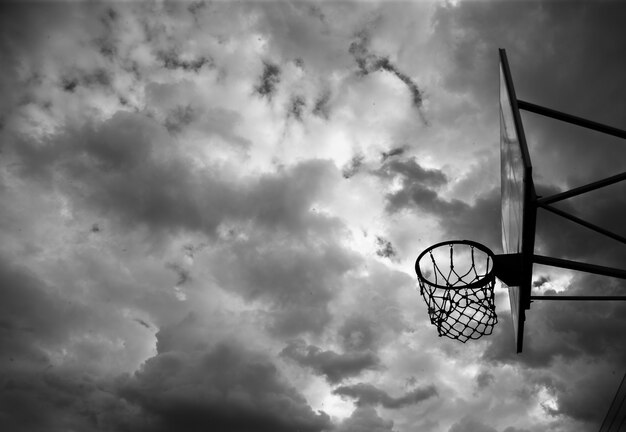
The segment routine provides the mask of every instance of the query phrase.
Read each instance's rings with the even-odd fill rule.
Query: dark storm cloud
[[[401,156],[406,151],[406,147],[396,147],[398,148],[393,148],[387,152],[382,152],[381,157],[381,161],[384,162],[388,159],[395,156]]]
[[[376,254],[381,257],[388,258],[396,257],[397,253],[390,241],[387,240],[380,236],[376,236],[376,241],[377,247]]]
[[[448,432],[498,432],[496,429],[486,424],[472,416],[467,416],[462,419],[451,426]]]
[[[532,283],[532,287],[535,288],[541,288],[542,286],[550,281],[550,277],[545,276],[541,276],[541,277]]]
[[[330,116],[330,105],[329,107],[331,96],[331,91],[327,90],[321,93],[315,101],[312,111],[313,115],[317,116],[326,120],[328,120]]]
[[[4,256],[0,256],[0,329],[0,344],[5,354],[10,352],[15,359],[26,364],[33,362],[38,363],[44,368],[49,362],[44,348],[64,340],[72,331],[75,326],[84,327],[86,322],[94,317],[89,310],[80,303],[61,297],[58,293],[57,287],[51,287],[27,269],[10,263]]]
[[[95,308],[63,295],[71,286],[56,286],[43,281],[28,269],[12,264],[3,256],[0,260],[0,372],[0,416],[3,429],[28,432],[74,429],[89,432],[99,430],[129,430],[124,427],[124,403],[116,396],[109,395],[99,389],[100,377],[93,373],[92,364],[106,353],[97,346],[98,330],[106,328],[110,324],[101,313],[102,306]],[[57,355],[67,349],[63,364],[59,364]]]
[[[484,354],[485,360],[508,363],[520,363],[530,368],[542,368],[552,365],[556,360],[566,359],[570,361],[585,358],[601,358],[608,364],[623,365],[626,361],[626,348],[623,343],[623,333],[626,329],[626,306],[620,302],[562,302],[558,303],[535,301],[527,312],[524,341],[524,353],[519,357],[512,352],[512,332],[508,317],[503,320],[504,324],[497,327]],[[564,295],[622,295],[625,288],[624,283],[615,279],[592,275],[584,275],[573,278]],[[544,295],[557,295],[554,291],[547,290]]]
[[[134,318],[133,320],[138,323],[144,327],[148,329],[151,329],[151,326],[147,322],[143,320],[138,318]]]
[[[193,167],[190,160],[177,152],[164,130],[155,121],[138,114],[119,112],[102,124],[67,131],[54,137],[44,145],[25,140],[12,147],[12,157],[16,157],[16,169],[24,175],[40,180],[56,183],[72,198],[74,205],[85,204],[113,217],[129,227],[145,224],[156,231],[197,230],[212,235],[226,216],[238,220],[251,220],[270,229],[285,229],[293,233],[338,226],[338,222],[328,217],[310,211],[311,201],[338,173],[329,161],[308,161],[275,174],[268,174],[243,185],[228,182],[210,169],[199,170]]]
[[[260,83],[255,87],[255,91],[262,97],[266,97],[271,100],[273,96],[277,90],[277,85],[279,84],[280,80],[281,71],[278,65],[275,64],[268,61],[263,62],[263,70],[262,74],[260,78]]]
[[[394,431],[393,427],[394,423],[392,420],[385,420],[381,418],[373,407],[363,406],[365,407],[358,407],[352,412],[351,416],[344,420],[335,430],[338,432],[392,432]]]
[[[178,106],[169,112],[165,120],[164,127],[171,133],[180,133],[183,129],[194,121],[198,116],[197,112],[189,105],[184,106]]]
[[[334,394],[351,398],[356,401],[357,406],[379,405],[385,408],[392,409],[396,409],[417,404],[438,395],[437,389],[432,385],[414,389],[398,397],[392,397],[386,392],[370,384],[360,383],[352,385],[341,386],[333,390]]]
[[[333,351],[329,350],[324,351],[320,348],[313,345],[307,345],[303,340],[297,340],[289,343],[280,354],[295,361],[302,366],[310,368],[316,373],[325,377],[329,383],[336,384],[347,378],[356,376],[367,370],[377,369],[381,366],[378,358],[374,353],[367,351],[347,352],[343,354],[339,354]]]
[[[415,83],[405,74],[399,71],[397,67],[391,63],[388,58],[382,58],[378,60],[377,65],[380,69],[390,72],[393,74],[405,84],[409,90],[411,94],[412,99],[412,103],[417,109],[421,108],[423,104],[422,95],[421,91]]]
[[[483,390],[488,387],[493,383],[495,379],[494,375],[487,371],[483,371],[477,375],[476,378],[476,382],[478,389],[482,391]]]
[[[166,69],[181,69],[185,71],[191,71],[198,73],[204,66],[213,67],[214,65],[213,59],[209,56],[203,56],[193,59],[184,59],[177,53],[175,49],[171,49],[169,50],[162,50],[157,53],[157,57]]]
[[[290,100],[288,110],[288,115],[292,116],[298,121],[302,121],[303,112],[306,106],[306,102],[305,98],[301,95],[294,95]]]
[[[408,159],[399,159],[393,158],[387,160],[374,174],[386,180],[397,178],[401,180],[402,188],[386,195],[386,210],[391,214],[405,210],[419,210],[435,216],[447,234],[455,238],[471,238],[497,250],[500,246],[500,230],[493,227],[500,227],[500,195],[499,190],[495,189],[479,196],[472,205],[457,199],[446,200],[439,195],[438,189],[447,184],[448,180],[445,174],[440,170],[423,168],[414,158]]]
[[[89,374],[65,369],[33,370],[22,365],[18,367],[4,369],[7,374],[3,378],[3,387],[0,391],[0,411],[3,429],[24,432],[35,432],[43,430],[79,430],[87,432],[94,432],[102,430],[112,430],[125,431],[134,430],[139,425],[133,422],[131,413],[126,409],[126,403],[118,397],[102,390],[98,377]]]
[[[521,2],[495,2],[459,3],[458,7],[440,3],[434,18],[436,39],[450,55],[451,67],[445,69],[443,79],[447,88],[460,94],[469,93],[477,105],[486,108],[490,118],[497,118],[497,85],[498,79],[497,48],[506,48],[515,83],[517,96],[521,99],[624,129],[626,116],[626,91],[622,78],[626,72],[626,57],[622,55],[626,48],[622,24],[626,18],[626,9],[622,2],[552,2],[525,1]],[[565,125],[555,120],[544,120],[533,114],[523,114],[526,133],[531,149],[535,176],[543,174],[563,182],[597,179],[623,170],[624,150],[622,143],[609,139],[598,133],[588,133],[582,128]]]
[[[595,232],[543,209],[537,209],[537,242],[542,245],[546,255],[595,263],[619,268],[626,259],[626,250],[615,240]],[[579,197],[552,204],[556,208],[622,236],[626,237],[623,221],[626,214],[626,183],[615,185],[602,190],[592,192],[586,196]],[[563,191],[543,186],[537,188],[539,194],[543,196],[549,196]]]
[[[359,260],[355,255],[334,242],[326,242],[319,244],[309,237],[287,239],[257,234],[252,236],[247,240],[237,240],[224,246],[212,260],[211,269],[219,285],[229,291],[237,293],[247,300],[259,302],[270,307],[271,315],[268,329],[274,334],[284,337],[291,337],[308,332],[317,334],[324,330],[331,319],[328,305],[335,297],[338,288],[342,286],[344,276]]]
[[[2,385],[0,392],[0,412],[3,426],[16,431],[34,432],[42,430],[79,430],[87,432],[106,430],[125,431],[156,432],[176,430],[199,431],[208,429],[222,432],[258,430],[263,431],[290,431],[295,430],[318,432],[329,430],[332,426],[329,417],[323,412],[314,412],[300,393],[288,384],[267,355],[244,348],[234,341],[215,343],[193,325],[194,334],[186,324],[160,330],[157,336],[158,354],[146,361],[139,370],[130,376],[126,374],[104,378],[79,370],[63,367],[47,367],[45,362],[27,362],[24,357],[16,357],[17,361],[3,366]],[[171,335],[170,342],[163,341],[162,334]]]
[[[207,5],[205,1],[201,0],[199,1],[195,1],[190,3],[187,9],[192,15],[196,15],[199,11],[207,7]]]
[[[117,218],[129,226],[145,223],[156,229],[178,228],[199,229],[211,233],[220,222],[224,209],[232,208],[232,201],[229,197],[231,187],[209,175],[205,177],[205,185],[199,184],[200,174],[192,169],[184,159],[174,155],[165,147],[156,144],[163,141],[163,135],[156,124],[145,117],[129,113],[118,113],[96,129],[88,127],[84,130],[72,131],[45,146],[36,146],[25,142],[16,149],[22,164],[22,171],[41,179],[45,178],[57,180],[74,198],[74,204],[85,203]],[[200,196],[214,204],[221,203],[218,210],[196,200]],[[86,187],[90,192],[82,195]],[[206,188],[212,182],[214,187]]]
[[[216,136],[227,146],[237,150],[248,150],[252,145],[251,141],[239,135],[236,130],[246,121],[238,110],[227,109],[207,103],[202,94],[202,90],[197,84],[190,80],[161,83],[150,83],[146,85],[146,103],[152,116],[160,120],[171,133],[184,133],[189,131],[206,135],[209,139]]]
[[[407,183],[420,183],[430,187],[439,187],[445,185],[448,181],[447,176],[440,170],[423,168],[414,158],[400,160],[396,159],[392,160],[385,160],[376,174],[384,178],[390,179],[400,175],[402,180]]]
[[[378,323],[373,320],[357,314],[349,317],[345,321],[338,330],[338,335],[345,351],[360,351],[373,350],[380,337],[377,327]]]
[[[582,422],[586,423],[592,427],[596,427],[601,424],[611,402],[612,397],[618,389],[619,383],[624,371],[624,365],[620,364],[615,366],[612,373],[608,374],[593,372],[574,378],[569,382],[564,383],[562,391],[557,393],[558,401],[558,407],[553,414],[557,415],[564,415]],[[575,390],[585,388],[585,392]]]
[[[101,54],[108,59],[113,60],[117,56],[118,52],[117,46],[120,41],[116,37],[122,32],[116,27],[119,20],[119,12],[112,7],[108,7],[107,9],[101,12],[100,19],[103,29],[102,36],[94,38],[93,43]]]
[[[78,85],[78,80],[74,78],[64,78],[62,81],[62,89],[68,92],[73,92],[76,88]]]
[[[70,73],[70,77],[66,77],[61,80],[61,86],[65,92],[74,92],[78,86],[90,87],[95,86],[110,87],[112,79],[110,75],[110,72],[105,69],[97,69],[92,71],[79,71]]]
[[[117,393],[139,410],[146,427],[138,429],[152,432],[178,430],[195,431],[212,430],[220,432],[245,432],[253,429],[260,431],[290,431],[297,430],[312,432],[327,430],[330,426],[330,419],[326,414],[313,412],[302,395],[286,383],[275,366],[265,355],[245,349],[232,342],[222,342],[208,349],[188,352],[172,351],[162,352],[146,361],[139,371],[127,380],[120,382]]]
[[[359,68],[359,74],[364,76],[377,71],[383,70],[391,73],[406,85],[411,95],[412,101],[412,105],[421,112],[423,101],[422,92],[411,78],[402,72],[390,61],[388,57],[376,55],[370,52],[369,46],[370,44],[370,36],[368,30],[362,30],[357,36],[357,40],[351,43],[349,49],[349,53],[353,55],[356,62]]]
[[[181,286],[188,282],[191,277],[188,270],[184,268],[180,265],[176,263],[166,263],[166,267],[174,271],[178,278],[176,282],[176,286]]]
[[[363,163],[364,159],[364,155],[354,155],[351,159],[342,169],[342,174],[344,178],[348,179],[358,173]]]

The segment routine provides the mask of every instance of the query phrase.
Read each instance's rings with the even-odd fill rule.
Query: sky
[[[626,67],[626,4],[617,2],[457,2],[127,2],[1,3],[0,19],[0,423],[2,431],[125,431],[480,432],[597,431],[626,368],[626,304],[534,302],[527,316],[524,352],[516,355],[507,290],[496,284],[495,299],[499,321],[492,335],[466,343],[438,337],[421,299],[413,266],[418,253],[435,242],[466,237],[501,253],[498,48],[506,48],[518,98],[626,130]],[[626,147],[619,139],[523,113],[538,194],[546,196],[624,171]],[[624,268],[625,246],[540,211],[536,236],[536,253]],[[625,236],[626,186],[620,183],[562,203],[558,206]],[[623,294],[626,285],[618,280],[535,265],[534,293]]]

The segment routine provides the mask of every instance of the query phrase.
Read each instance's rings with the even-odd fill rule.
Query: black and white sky
[[[495,287],[499,323],[492,336],[466,344],[438,337],[419,295],[413,265],[418,253],[431,244],[452,238],[472,238],[501,253],[498,88],[498,48],[506,48],[519,98],[624,129],[626,125],[626,4],[622,2],[482,2],[463,1],[397,2],[2,2],[0,9],[0,428],[4,431],[125,431],[482,432],[597,431],[626,367],[626,305],[615,303],[534,303],[528,315],[524,353],[516,355],[506,289]],[[523,114],[538,192],[544,196],[625,171],[626,145],[615,138]],[[624,268],[626,247],[540,212],[536,248],[539,253]],[[626,186],[616,184],[560,206],[625,236]],[[535,291],[623,295],[626,285],[618,280],[535,266]]]

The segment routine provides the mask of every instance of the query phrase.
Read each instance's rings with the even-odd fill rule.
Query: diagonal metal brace
[[[534,255],[533,258],[534,263],[557,267],[580,271],[595,274],[613,277],[617,278],[626,279],[626,270],[585,263],[538,255]]]
[[[518,99],[517,102],[519,108],[524,110],[555,119],[600,132],[617,137],[626,139],[626,131],[610,126],[572,115],[548,108],[524,101]]]
[[[538,205],[549,204],[579,195],[588,192],[619,182],[626,179],[626,172],[624,172],[583,186],[582,186],[560,193],[551,196],[540,198],[537,201]]]
[[[533,301],[537,300],[560,301],[626,301],[626,296],[615,296],[611,295],[603,296],[579,296],[557,295],[542,295],[540,296],[532,296],[529,298]]]
[[[580,225],[611,238],[624,244],[626,244],[626,238],[582,219],[572,215],[569,213],[546,204],[538,202],[536,207],[542,208],[553,213],[569,220]]]

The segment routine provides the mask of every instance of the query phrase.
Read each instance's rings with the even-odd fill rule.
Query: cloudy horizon
[[[438,336],[420,296],[413,267],[417,255],[431,244],[450,239],[472,239],[501,254],[498,48],[506,48],[518,98],[626,130],[626,37],[626,5],[616,1],[432,1],[382,2],[3,2],[0,6],[0,199],[0,428],[12,431],[161,431],[518,432],[597,431],[626,370],[626,304],[534,302],[527,316],[524,352],[516,355],[507,290],[495,286],[498,323],[492,335],[464,344]],[[625,171],[625,141],[523,112],[537,194],[546,196]],[[536,253],[624,269],[625,246],[539,210]],[[564,209],[624,236],[625,182],[558,204]],[[623,294],[626,284],[616,279],[534,266],[534,292],[585,295]]]

